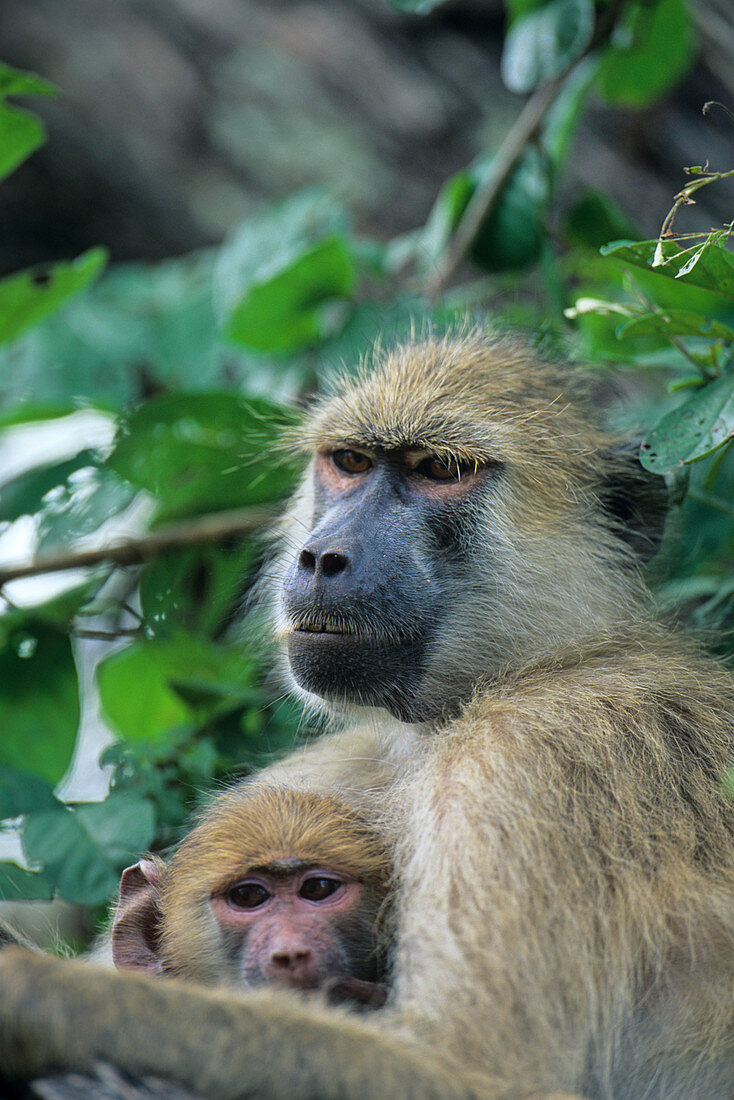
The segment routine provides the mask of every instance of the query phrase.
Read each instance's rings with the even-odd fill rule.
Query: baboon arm
[[[441,1052],[429,1051],[407,1037],[398,1026],[379,1026],[337,1010],[330,1010],[272,991],[241,997],[172,980],[157,980],[134,974],[106,971],[75,962],[8,948],[0,953],[0,1072],[7,1079],[27,1079],[52,1071],[83,1070],[103,1060],[135,1076],[151,1074],[177,1082],[213,1100],[386,1100],[486,1100],[494,1096],[520,1100],[575,1100],[559,1093],[538,1095],[531,1090],[509,1091],[481,1078],[467,1077]]]
[[[482,1094],[446,1071],[439,1061],[410,1043],[343,1013],[305,1005],[290,996],[266,992],[244,998],[171,980],[155,980],[8,948],[0,953],[0,1069],[7,1079],[26,1079],[49,1071],[85,1069],[102,1060],[136,1076],[152,1074],[182,1083],[212,1100],[231,1100],[256,1096],[262,1100],[384,1100],[469,1100]]]

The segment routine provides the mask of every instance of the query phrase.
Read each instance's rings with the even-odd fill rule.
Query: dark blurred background
[[[264,202],[314,182],[332,188],[356,214],[357,228],[385,238],[423,223],[441,183],[482,150],[497,145],[520,109],[523,100],[503,89],[498,69],[505,18],[499,0],[461,0],[438,9],[430,18],[407,16],[380,0],[6,0],[0,9],[0,58],[17,67],[34,70],[62,89],[57,99],[34,98],[28,105],[46,120],[50,139],[0,190],[0,269],[3,273],[39,261],[71,256],[96,243],[108,245],[114,260],[164,258],[220,241],[229,228]],[[572,194],[596,186],[613,196],[644,237],[655,236],[688,165],[708,162],[717,169],[732,167],[734,122],[719,108],[702,118],[702,103],[715,98],[734,111],[734,7],[731,0],[695,0],[693,7],[699,39],[698,63],[670,97],[652,109],[627,112],[595,105],[586,114],[564,185]],[[705,229],[730,218],[728,187],[703,191],[696,212],[696,227]]]

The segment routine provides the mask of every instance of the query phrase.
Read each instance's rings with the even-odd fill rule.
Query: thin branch
[[[497,152],[494,163],[494,172],[477,186],[441,260],[437,264],[426,286],[426,294],[432,299],[440,295],[468,253],[482,225],[495,206],[503,188],[516,166],[525,149],[536,136],[545,116],[560,92],[566,73],[539,87],[526,103],[521,113]]]
[[[0,588],[10,581],[26,577],[87,567],[108,563],[117,566],[128,566],[142,563],[168,550],[222,541],[232,537],[249,534],[270,523],[277,512],[272,506],[219,512],[178,523],[140,537],[127,539],[94,549],[65,552],[29,563],[0,568]]]
[[[626,0],[617,0],[601,13],[591,40],[582,54],[560,73],[537,88],[527,101],[518,118],[506,136],[494,159],[494,170],[488,178],[478,184],[441,260],[436,266],[426,285],[425,292],[431,298],[436,298],[444,289],[469,252],[481,226],[497,204],[502,190],[518,163],[524,151],[536,138],[548,112],[563,90],[567,78],[583,61],[610,37]]]

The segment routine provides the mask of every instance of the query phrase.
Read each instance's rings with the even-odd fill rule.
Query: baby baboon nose
[[[281,949],[272,953],[270,959],[270,964],[273,970],[284,971],[295,970],[308,963],[311,957],[311,952],[307,949],[294,949]]]

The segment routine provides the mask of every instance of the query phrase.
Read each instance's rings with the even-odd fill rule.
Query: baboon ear
[[[605,511],[613,521],[615,529],[634,551],[642,562],[647,562],[658,552],[662,541],[668,505],[668,491],[664,478],[645,470],[639,462],[639,444],[628,442],[615,447],[610,456],[610,474],[600,493]]]
[[[159,931],[160,919],[159,898],[166,866],[161,859],[146,859],[124,870],[121,879],[119,899],[114,915],[111,936],[112,955],[115,966],[119,968],[142,970],[153,974],[159,970]]]

